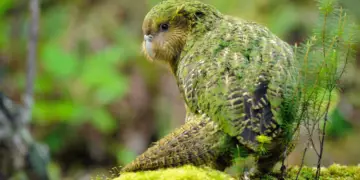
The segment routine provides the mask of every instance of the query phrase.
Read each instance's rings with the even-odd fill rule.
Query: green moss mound
[[[190,165],[186,165],[186,166],[175,168],[162,169],[154,171],[147,171],[132,173],[124,173],[119,177],[112,180],[169,180],[167,179],[176,180],[234,180],[239,178],[232,177],[226,173],[215,170],[208,168],[203,168],[195,167]],[[343,166],[335,164],[329,167],[321,169],[321,180],[360,180],[360,166]],[[316,168],[310,167],[303,167],[301,172],[299,176],[299,180],[311,180],[315,179]],[[297,167],[289,168],[287,174],[285,178],[291,180],[296,179],[297,173],[300,169]],[[275,172],[273,174],[260,178],[255,179],[270,180],[279,180],[279,173]]]
[[[336,164],[334,164],[327,168],[322,168],[321,171],[321,175],[320,179],[323,180],[360,180],[360,166],[344,166]],[[308,167],[303,167],[301,172],[299,176],[299,180],[311,180],[315,179],[316,168]],[[288,179],[296,179],[296,176],[299,170],[299,168],[298,167],[294,167],[288,170]]]
[[[189,165],[188,165],[177,168],[172,168],[162,169],[154,171],[147,171],[132,173],[124,173],[119,177],[112,180],[171,180],[225,180],[236,180],[226,173],[211,169],[212,168],[201,168]]]

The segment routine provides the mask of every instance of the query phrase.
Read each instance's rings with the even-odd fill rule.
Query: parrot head
[[[167,0],[160,3],[151,9],[145,17],[142,28],[144,36],[143,49],[144,53],[149,60],[158,60],[173,64],[177,61],[187,41],[188,35],[196,28],[198,24],[205,24],[205,21],[211,19],[210,17],[220,16],[220,13],[216,9],[209,5],[197,1],[189,0]]]

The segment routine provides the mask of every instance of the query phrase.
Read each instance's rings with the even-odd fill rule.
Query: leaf
[[[67,79],[73,76],[78,70],[79,62],[75,54],[70,53],[63,50],[59,45],[54,42],[52,43],[48,43],[45,47],[42,54],[42,64],[45,70],[49,73],[57,78],[63,79]]]
[[[73,102],[65,100],[59,101],[43,101],[39,100],[34,104],[33,115],[33,121],[39,125],[44,125],[51,124],[54,122],[67,122],[73,119],[75,114],[76,107]]]
[[[96,87],[100,85],[104,84],[104,82],[109,82],[114,81],[114,77],[118,76],[117,75],[116,70],[115,72],[114,66],[98,59],[89,59],[84,62],[83,71],[81,75],[80,74],[80,79],[87,85],[91,87]]]
[[[59,37],[61,35],[68,33],[67,28],[70,26],[71,22],[72,16],[69,6],[64,5],[60,5],[58,6],[54,6],[48,7],[46,11],[42,12],[41,21],[41,39],[52,40],[55,38]]]
[[[14,2],[13,0],[1,0],[0,3],[0,17],[3,16],[3,15],[9,8],[13,6]]]
[[[111,133],[116,127],[116,125],[115,120],[107,110],[102,108],[100,108],[88,113],[91,113],[92,117],[91,121],[90,121],[93,126],[103,133]]]
[[[53,93],[55,88],[53,83],[54,83],[52,78],[48,76],[37,76],[35,86],[35,92],[41,94],[48,94]],[[22,84],[24,84],[23,82]]]
[[[87,86],[91,89],[95,89],[95,97],[98,103],[103,104],[107,104],[116,99],[124,95],[127,89],[127,79],[122,75],[118,73],[114,64],[114,60],[118,56],[111,56],[115,54],[113,49],[96,56],[91,58],[84,63],[83,71],[80,77],[81,81]]]

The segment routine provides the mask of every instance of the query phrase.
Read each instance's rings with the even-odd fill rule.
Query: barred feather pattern
[[[217,23],[215,28],[202,36],[195,33],[193,37],[188,38],[199,38],[192,44],[187,44],[184,49],[177,68],[178,85],[190,110],[194,113],[205,114],[218,123],[224,131],[233,137],[237,137],[239,143],[256,152],[257,146],[256,136],[263,134],[275,138],[281,136],[281,130],[280,126],[284,119],[281,114],[282,103],[284,98],[292,98],[286,96],[285,91],[291,91],[295,80],[291,76],[290,72],[295,72],[292,69],[293,53],[291,47],[274,35],[266,28],[255,23],[235,19],[230,17],[227,17]],[[292,121],[287,118],[286,121]]]
[[[220,129],[218,125],[207,117],[203,115],[187,115],[187,123],[162,139],[156,143],[145,152],[134,160],[134,161],[123,168],[121,172],[129,172],[158,169],[161,168],[175,167],[187,164],[192,164],[198,166],[207,166],[222,170],[229,165],[231,157],[231,152],[230,154],[231,147],[235,147],[235,142],[232,138],[222,131]]]

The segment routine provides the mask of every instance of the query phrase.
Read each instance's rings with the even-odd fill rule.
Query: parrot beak
[[[152,58],[153,58],[154,52],[153,54],[152,43],[153,36],[151,35],[144,35],[145,46],[145,50],[148,55]]]
[[[153,38],[153,36],[151,35],[144,35],[144,40],[147,41],[151,42]]]

